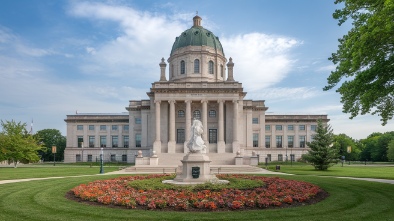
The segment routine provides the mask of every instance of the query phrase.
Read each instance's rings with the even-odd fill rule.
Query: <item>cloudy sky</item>
[[[68,114],[83,113],[124,113],[130,99],[146,99],[152,82],[159,80],[160,74],[159,64],[162,57],[168,59],[174,39],[192,25],[192,18],[197,12],[202,19],[202,25],[220,38],[226,57],[233,57],[235,80],[242,82],[248,99],[266,100],[269,114],[328,114],[335,134],[344,133],[356,139],[364,138],[373,132],[394,131],[393,120],[383,127],[378,116],[360,116],[350,121],[349,115],[343,113],[339,95],[334,90],[326,92],[322,91],[328,76],[335,66],[327,59],[337,49],[338,41],[352,26],[348,23],[340,27],[331,16],[335,9],[341,7],[328,0],[279,1],[271,0],[242,1],[228,0],[219,1],[205,0],[196,1],[162,0],[127,1],[123,0],[93,1],[37,0],[2,0],[0,10],[0,119],[25,122],[28,126],[34,121],[34,131],[51,128],[57,129],[66,135],[66,125],[64,120]]]

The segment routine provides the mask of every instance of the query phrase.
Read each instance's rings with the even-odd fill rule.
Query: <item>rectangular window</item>
[[[123,131],[129,131],[129,125],[123,125]]]
[[[288,136],[288,146],[289,148],[293,148],[294,144],[294,136]]]
[[[290,160],[293,162],[295,162],[295,154],[290,154]]]
[[[315,135],[311,135],[311,142],[314,141],[315,137]]]
[[[290,131],[294,130],[294,126],[292,125],[288,125],[288,128],[286,128]]]
[[[141,118],[137,118],[136,116],[135,120],[135,124],[141,124]]]
[[[259,138],[259,134],[257,133],[253,133],[253,147],[258,147],[259,144],[258,143],[259,139],[257,138]]]
[[[118,136],[112,136],[112,147],[118,147]]]
[[[214,110],[210,110],[209,113],[209,117],[214,118],[212,117],[216,117],[216,111]]]
[[[100,136],[100,147],[106,147],[107,141],[106,140],[106,136]]]
[[[276,125],[276,131],[282,131],[282,125]]]
[[[185,141],[185,130],[183,129],[177,129],[177,143],[184,143]]]
[[[276,136],[276,147],[278,148],[282,148],[282,136]]]
[[[135,138],[136,147],[141,147],[141,134],[137,134],[136,133]]]
[[[123,142],[124,148],[128,148],[129,146],[129,136],[127,135],[128,136],[123,136]]]
[[[89,125],[89,129],[90,131],[94,131],[94,125]]]
[[[305,146],[305,136],[299,136],[300,146],[302,148],[306,147]]]
[[[271,129],[270,125],[265,125],[265,131],[271,131]]]
[[[87,160],[88,162],[92,162],[92,155],[88,155],[88,159]]]
[[[311,125],[311,131],[316,131],[317,129],[317,125]]]
[[[89,147],[94,147],[95,145],[95,136],[89,136]]]
[[[83,147],[83,136],[78,136],[77,138],[78,146],[79,148]]]
[[[266,148],[270,148],[271,140],[271,136],[265,136],[265,146]]]
[[[100,125],[100,131],[106,131],[106,125]]]
[[[116,162],[116,155],[115,154],[111,154],[110,158],[111,160],[111,162]]]
[[[117,131],[118,129],[118,125],[112,125],[112,131]]]
[[[258,124],[259,122],[258,118],[252,118],[252,124]]]
[[[283,155],[282,154],[278,154],[278,161],[283,161]]]
[[[217,143],[217,129],[209,129],[209,143]]]
[[[305,130],[305,125],[299,125],[299,130]]]
[[[77,130],[83,130],[83,125],[77,125]]]
[[[122,162],[127,162],[127,155],[122,155]]]
[[[76,162],[81,162],[81,155],[80,154],[76,154]]]
[[[267,159],[269,163],[271,160],[271,154],[267,154]]]

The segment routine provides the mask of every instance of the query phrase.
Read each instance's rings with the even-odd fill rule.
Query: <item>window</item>
[[[118,147],[118,136],[112,136],[112,147]]]
[[[295,160],[295,154],[290,154],[290,158],[291,162],[294,162]]]
[[[223,79],[224,76],[224,70],[223,65],[220,65],[220,74]]]
[[[89,136],[89,147],[94,147],[95,145],[95,136]]]
[[[125,136],[127,135],[123,136],[123,142],[124,148],[128,148],[129,146],[129,136]]]
[[[265,125],[265,130],[267,131],[271,131],[271,129],[270,125]]]
[[[118,125],[112,125],[112,131],[117,131],[118,129]]]
[[[136,116],[135,120],[135,124],[141,124],[141,118],[137,118]]]
[[[258,147],[259,144],[258,143],[259,139],[257,138],[259,138],[259,134],[257,133],[253,133],[253,147]]]
[[[123,125],[123,131],[129,131],[129,125]]]
[[[141,134],[137,134],[136,133],[135,138],[136,147],[141,147]]]
[[[288,130],[290,131],[294,130],[294,126],[292,125],[288,125]]]
[[[305,125],[299,125],[299,130],[305,130]]]
[[[282,125],[276,125],[276,130],[278,131],[282,131]]]
[[[265,146],[266,148],[270,148],[271,140],[271,136],[265,136]]]
[[[76,162],[81,162],[81,155],[80,154],[76,154]]]
[[[111,154],[110,158],[111,160],[111,162],[116,162],[116,155],[115,154]]]
[[[195,59],[194,62],[194,73],[200,73],[200,61],[197,59]]]
[[[87,158],[88,156],[87,160],[88,162],[92,162],[92,155],[88,155]]]
[[[282,136],[276,136],[276,147],[278,148],[282,148]]]
[[[278,154],[278,161],[283,161],[283,155],[282,154]]]
[[[83,130],[83,125],[77,125],[77,130]]]
[[[100,131],[106,131],[106,125],[100,125]]]
[[[209,129],[209,143],[217,143],[217,129]]]
[[[209,113],[209,117],[213,117],[211,118],[216,117],[216,111],[214,110],[210,110]]]
[[[259,123],[259,119],[257,118],[252,118],[252,124],[258,124]]]
[[[311,141],[314,141],[315,139],[315,135],[311,135]]]
[[[89,129],[90,131],[94,131],[94,125],[89,125]]]
[[[302,148],[306,147],[305,146],[305,136],[299,136],[300,146]]]
[[[214,74],[214,65],[213,61],[209,61],[209,74]]]
[[[178,117],[181,118],[185,117],[185,112],[183,110],[179,110],[178,113]]]
[[[293,148],[294,144],[294,136],[288,136],[288,146],[289,148]]]
[[[100,147],[106,147],[106,142],[107,144],[106,137],[106,136],[100,136]]]
[[[193,117],[196,119],[199,119],[200,121],[201,117],[201,114],[199,110],[195,110],[193,113]]]
[[[317,129],[317,125],[311,125],[311,131],[316,131]]]
[[[79,148],[83,147],[83,136],[78,136],[77,138],[78,146]]]
[[[127,162],[127,155],[122,155],[122,162]]]
[[[269,163],[271,160],[271,154],[267,154],[267,159]]]
[[[182,60],[180,63],[180,68],[181,74],[185,74],[185,61]]]
[[[184,143],[185,141],[185,130],[183,129],[177,129],[177,143]]]

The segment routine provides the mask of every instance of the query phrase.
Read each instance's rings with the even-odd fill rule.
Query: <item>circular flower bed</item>
[[[201,211],[250,209],[274,207],[285,207],[291,205],[307,204],[317,198],[321,199],[326,197],[316,197],[320,194],[327,195],[324,191],[315,185],[301,181],[287,180],[276,177],[269,177],[245,175],[217,175],[221,179],[228,179],[253,180],[260,185],[252,188],[250,183],[243,188],[230,188],[232,186],[220,185],[210,189],[204,189],[198,188],[173,186],[168,188],[168,186],[156,188],[158,185],[152,185],[152,188],[134,188],[132,182],[138,180],[155,179],[159,182],[164,179],[168,179],[173,178],[168,175],[149,175],[147,176],[135,176],[123,177],[107,180],[99,180],[86,184],[82,184],[76,187],[71,190],[75,197],[79,198],[84,201],[96,202],[107,205],[123,206],[127,208],[158,209],[185,210],[203,210]]]

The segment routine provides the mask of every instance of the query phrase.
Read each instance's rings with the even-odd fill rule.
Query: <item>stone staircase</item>
[[[266,171],[261,168],[255,166],[241,165],[211,165],[210,168],[212,174],[234,174],[257,173],[263,173]],[[135,166],[129,167],[125,169],[125,172],[132,173],[153,173],[162,174],[166,173],[169,174],[175,173],[183,171],[182,170],[181,166],[177,165],[139,165]]]

